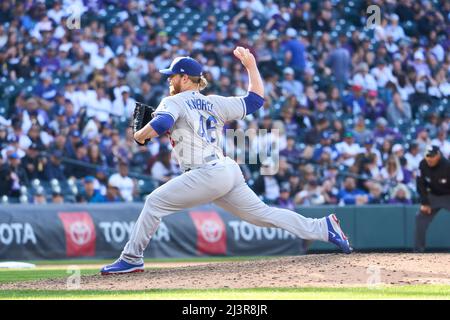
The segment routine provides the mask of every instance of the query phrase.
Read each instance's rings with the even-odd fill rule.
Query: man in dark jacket
[[[417,178],[417,188],[420,198],[421,205],[416,217],[415,252],[425,252],[426,232],[429,225],[438,212],[442,209],[450,210],[450,161],[443,156],[440,151],[438,146],[434,146],[430,145],[426,150],[425,157],[420,163],[419,168],[419,174]]]
[[[64,173],[64,166],[61,162],[61,158],[63,157],[63,153],[59,150],[54,150],[50,155],[50,159],[46,166],[44,171],[46,180],[49,181],[53,179],[58,179],[56,180],[62,181],[66,179],[66,177]]]
[[[0,180],[0,195],[6,195],[13,198],[19,198],[21,193],[20,192],[20,187],[28,184],[29,182],[26,171],[22,166],[20,157],[17,153],[13,153],[8,156],[8,162],[0,166],[0,177],[3,177]]]

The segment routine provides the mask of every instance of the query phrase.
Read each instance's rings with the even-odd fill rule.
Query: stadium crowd
[[[136,100],[155,106],[168,92],[167,81],[157,70],[167,67],[175,56],[189,55],[202,62],[209,85],[203,94],[246,95],[247,74],[231,51],[237,46],[248,47],[256,57],[265,83],[265,106],[256,113],[226,125],[231,129],[256,129],[279,130],[280,159],[278,172],[274,176],[260,175],[260,168],[274,166],[273,160],[268,159],[257,165],[241,165],[244,175],[256,193],[268,202],[289,208],[299,205],[338,204],[411,203],[416,201],[415,177],[426,146],[431,143],[438,145],[446,158],[450,156],[449,130],[450,126],[450,2],[425,0],[355,1],[195,0],[191,1],[75,0],[3,0],[0,5],[0,195],[2,200],[40,203],[69,201],[100,202],[141,200],[143,195],[137,177],[151,176],[158,186],[181,173],[172,157],[169,137],[163,136],[143,147],[134,143],[129,122]],[[379,23],[368,27],[366,8],[375,3],[382,11]],[[259,135],[251,139],[245,153],[255,152]],[[75,197],[71,198],[57,185],[66,181]],[[51,193],[46,192],[45,183],[52,185]],[[82,17],[77,26],[77,12]]]

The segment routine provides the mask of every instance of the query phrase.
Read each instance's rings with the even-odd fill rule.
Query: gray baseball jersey
[[[328,241],[328,235],[327,224],[325,218],[317,219],[306,218],[294,211],[267,206],[247,185],[238,164],[230,158],[223,156],[220,143],[224,123],[231,120],[244,118],[246,114],[246,107],[243,97],[224,97],[213,95],[205,96],[197,91],[186,91],[173,96],[164,98],[154,113],[166,113],[174,118],[174,125],[170,131],[180,165],[186,172],[155,189],[146,199],[144,207],[131,233],[130,238],[121,255],[122,259],[132,264],[138,264],[143,263],[143,253],[152,236],[156,232],[162,217],[184,209],[207,203],[212,202],[244,220],[259,226],[274,227],[280,227],[304,239]]]
[[[243,119],[246,114],[245,104],[242,97],[224,97],[216,95],[205,96],[197,91],[185,91],[176,95],[164,98],[156,110],[154,114],[168,114],[176,121],[170,131],[171,140],[174,146],[174,150],[182,170],[198,167],[203,165],[213,158],[223,158],[222,143],[222,133],[225,122],[237,119]]]

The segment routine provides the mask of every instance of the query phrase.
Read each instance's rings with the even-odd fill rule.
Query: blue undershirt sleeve
[[[164,133],[170,129],[173,125],[174,121],[173,117],[166,113],[162,114],[157,114],[150,122],[151,127],[160,135]]]
[[[250,114],[256,111],[264,105],[264,98],[255,93],[250,91],[244,98],[244,100],[246,107],[246,115]]]

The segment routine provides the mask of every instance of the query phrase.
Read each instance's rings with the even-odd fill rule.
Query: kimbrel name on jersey
[[[185,102],[190,109],[191,110],[195,109],[209,111],[207,112],[211,112],[213,107],[213,104],[203,99],[198,98],[196,99],[191,99],[185,100]]]

